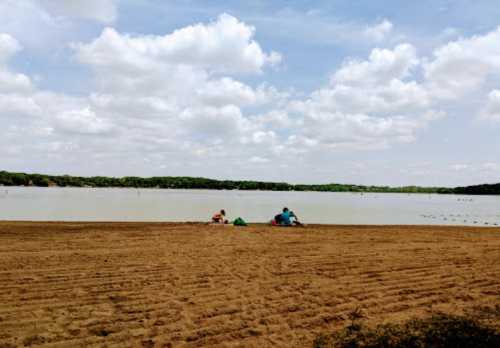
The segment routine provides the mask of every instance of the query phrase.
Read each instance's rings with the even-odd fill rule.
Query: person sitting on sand
[[[275,215],[274,219],[271,220],[271,224],[274,225],[281,225],[282,223],[282,213],[277,213],[279,214]]]
[[[302,225],[299,221],[297,216],[291,211],[287,208],[283,208],[283,212],[275,216],[274,220],[272,222],[273,225],[286,226],[298,225]]]
[[[288,226],[292,225],[291,218],[295,216],[286,206],[284,209],[283,207],[283,211],[281,215],[281,224],[284,225]]]
[[[225,219],[226,213],[224,209],[223,208],[220,212],[213,215],[212,220],[213,223],[218,223],[222,224],[227,223],[227,220]]]

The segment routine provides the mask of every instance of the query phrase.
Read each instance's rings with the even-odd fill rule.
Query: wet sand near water
[[[369,323],[399,322],[414,316],[420,317],[436,311],[458,314],[479,306],[489,307],[500,306],[500,228],[420,226],[309,226],[305,228],[275,228],[256,224],[245,228],[184,223],[54,223],[0,222],[0,347],[30,346],[43,347],[311,347],[316,334],[342,328],[349,323],[348,314],[360,307]]]

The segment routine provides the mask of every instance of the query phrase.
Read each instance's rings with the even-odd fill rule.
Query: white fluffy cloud
[[[110,121],[98,117],[93,110],[87,108],[76,110],[70,110],[62,112],[56,116],[56,126],[71,133],[82,134],[104,134],[108,133],[112,130],[113,126]]]
[[[480,114],[480,117],[484,119],[496,121],[500,121],[500,90],[494,90],[489,93],[488,98],[486,105]]]
[[[301,139],[305,141],[304,145],[316,145],[320,144],[330,148],[368,149],[368,150],[386,147],[390,144],[396,142],[410,142],[415,140],[415,131],[422,126],[418,121],[412,120],[408,118],[397,116],[393,116],[382,118],[373,117],[365,114],[354,114],[332,113],[323,114],[317,113],[305,114],[304,126]]]
[[[390,34],[393,28],[393,25],[389,20],[385,19],[384,20],[374,26],[368,27],[365,29],[364,34],[369,38],[376,42],[382,41],[389,34]]]
[[[6,94],[0,93],[0,116],[16,118],[20,117],[28,116],[39,115],[44,111],[37,103],[35,99],[31,96],[27,96],[15,94]]]
[[[418,65],[419,61],[417,58],[415,49],[412,45],[406,44],[397,45],[394,50],[375,48],[371,53],[368,61],[360,61],[352,60],[345,63],[333,76],[332,83],[359,85],[378,84],[385,83],[394,79],[400,79],[408,76],[412,68]]]
[[[310,147],[323,145],[332,148],[344,147],[369,149],[385,147],[394,142],[409,142],[415,140],[417,130],[424,127],[431,119],[424,116],[431,104],[426,90],[416,81],[405,81],[419,64],[414,47],[408,44],[397,45],[393,50],[385,49],[373,49],[367,61],[349,60],[332,76],[330,85],[312,93],[308,99],[291,103],[289,109],[291,115],[298,115],[302,120],[299,132],[292,138],[292,143],[306,145]]]
[[[442,118],[446,115],[442,108],[446,109],[450,102],[458,105],[466,92],[473,92],[477,95],[486,94],[487,83],[498,83],[500,79],[500,28],[487,34],[451,42],[435,50],[433,59],[419,58],[414,47],[409,44],[401,44],[392,49],[374,49],[367,60],[348,60],[332,75],[330,85],[313,92],[307,100],[290,102],[287,117],[301,120],[301,128],[291,138],[294,145],[298,144],[305,147],[306,142],[311,147],[324,145],[329,147],[372,148],[384,147],[395,142],[407,142],[415,140],[419,129],[427,127],[431,122]],[[487,103],[483,109],[478,111],[483,119],[500,120],[500,91],[494,90],[489,93]]]
[[[187,27],[164,36],[133,36],[122,34],[111,28],[104,29],[101,35],[91,42],[72,44],[78,61],[90,67],[95,77],[94,91],[85,97],[70,97],[42,91],[31,85],[31,90],[14,89],[13,82],[21,84],[23,76],[32,84],[27,76],[14,74],[5,63],[0,71],[0,80],[6,75],[10,84],[5,93],[0,89],[0,115],[14,118],[23,115],[32,119],[27,123],[10,121],[15,125],[3,140],[11,144],[14,137],[30,137],[38,144],[33,151],[54,151],[61,156],[66,150],[76,154],[94,154],[100,158],[117,158],[122,153],[132,153],[130,161],[139,160],[161,161],[167,158],[185,159],[202,155],[220,157],[231,151],[238,154],[248,152],[248,156],[260,146],[266,146],[258,134],[269,134],[261,125],[253,124],[243,109],[265,106],[287,97],[266,83],[254,88],[236,79],[236,75],[261,74],[265,68],[279,63],[281,56],[275,52],[266,53],[253,38],[255,29],[229,15],[221,15],[216,21]],[[21,48],[11,36],[0,36],[0,55],[6,62]],[[17,153],[21,144],[9,145],[10,153]],[[249,139],[255,139],[255,149],[246,148]],[[113,146],[110,142],[112,138],[121,146]]]
[[[10,35],[4,33],[0,33],[0,64],[5,64],[7,60],[11,58],[14,54],[21,50],[21,47],[17,40],[15,39]]]
[[[13,73],[7,70],[0,67],[0,92],[19,92],[32,90],[32,83],[29,77],[23,74]]]
[[[0,5],[0,32],[7,33],[13,36],[25,47],[38,53],[43,52],[54,54],[66,49],[68,41],[75,40],[88,34],[88,29],[98,24],[111,24],[118,16],[118,0],[1,0]],[[86,19],[89,21],[82,21],[78,19]]]
[[[100,115],[124,122],[134,122],[135,127],[148,129],[149,132],[157,132],[152,136],[180,142],[209,143],[222,138],[234,142],[236,135],[241,135],[248,122],[241,108],[266,105],[285,96],[272,87],[264,85],[253,88],[227,74],[260,74],[266,67],[278,63],[281,57],[277,52],[266,53],[253,38],[255,29],[231,16],[223,14],[217,20],[207,24],[198,24],[177,30],[165,36],[133,36],[122,34],[111,28],[106,28],[98,38],[89,43],[73,44],[77,59],[92,68],[96,79],[95,92],[89,100],[92,106]]]
[[[244,106],[247,105],[254,105],[252,106],[264,105],[287,97],[287,93],[281,93],[273,87],[264,84],[254,89],[241,82],[228,77],[224,77],[219,79],[211,80],[195,89],[195,95],[204,103],[211,105],[221,105],[232,104]]]
[[[250,122],[245,118],[238,107],[233,105],[227,105],[220,108],[213,107],[193,108],[185,109],[180,115],[180,120],[189,132],[196,137],[203,139],[219,141],[219,139],[224,139],[229,140],[234,137],[238,138],[248,132],[252,129]]]
[[[28,39],[30,35],[38,34],[36,38],[33,37],[31,41],[41,40],[41,39],[46,37],[47,34],[51,35],[54,34],[53,30],[56,25],[56,19],[51,16],[41,5],[39,2],[31,0],[4,0],[0,2],[0,31],[16,36],[19,39]]]
[[[23,74],[14,73],[9,70],[7,66],[7,61],[22,49],[22,48],[18,41],[8,34],[0,33],[0,93],[17,92],[28,91],[32,89],[32,83],[29,77]]]
[[[425,76],[433,93],[437,96],[445,98],[457,98],[471,91],[476,91],[483,86],[487,79],[493,76],[499,77],[500,71],[500,26],[497,29],[484,35],[477,35],[470,38],[463,38],[449,43],[435,50],[433,60],[429,61],[425,66]]]
[[[184,150],[193,154],[220,154],[224,151],[212,151],[223,143],[241,151],[248,135],[259,131],[259,125],[254,125],[242,109],[248,107],[257,107],[273,103],[287,96],[274,88],[263,84],[255,89],[227,74],[261,74],[266,67],[276,64],[282,59],[276,52],[266,53],[253,38],[255,29],[224,13],[217,20],[207,24],[198,24],[177,30],[165,36],[131,36],[106,28],[98,38],[89,43],[73,44],[77,59],[93,69],[96,79],[96,92],[90,96],[89,102],[93,110],[102,118],[112,120],[122,132],[128,132],[132,123],[136,132],[146,132],[148,136],[173,144],[183,144]]]
[[[106,28],[98,39],[89,44],[74,45],[78,52],[78,57],[81,62],[100,68],[113,68],[127,71],[144,72],[164,64],[189,66],[217,73],[251,73],[260,72],[264,66],[278,64],[281,59],[281,55],[275,52],[265,53],[257,42],[253,40],[255,28],[249,26],[230,15],[222,14],[216,21],[207,25],[199,24],[183,28],[164,36],[134,36],[120,34],[111,28]]]

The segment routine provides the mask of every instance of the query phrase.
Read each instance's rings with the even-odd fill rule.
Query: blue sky
[[[221,178],[317,183],[334,182],[395,185],[441,185],[450,186],[500,181],[500,7],[493,1],[249,1],[73,0],[5,0],[0,3],[0,118],[4,126],[0,144],[1,169],[20,171],[81,175],[188,175]]]

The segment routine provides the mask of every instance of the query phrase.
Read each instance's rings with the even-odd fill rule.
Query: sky
[[[199,176],[220,179],[278,181],[294,183],[348,183],[355,184],[453,186],[500,182],[500,7],[496,1],[436,0],[409,1],[341,0],[317,1],[293,0],[261,1],[177,0],[0,0],[0,170],[53,174],[123,176]]]

